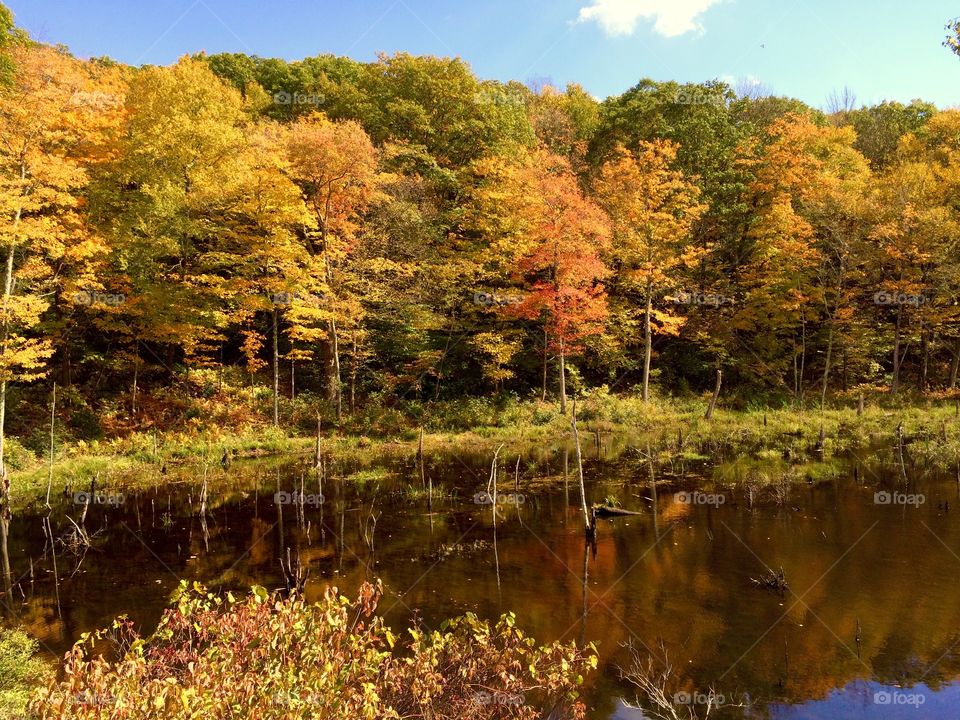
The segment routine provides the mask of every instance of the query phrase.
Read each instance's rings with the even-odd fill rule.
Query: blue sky
[[[960,13],[960,4],[944,0],[481,0],[31,0],[4,0],[16,15],[17,22],[40,41],[66,43],[78,56],[109,55],[127,63],[170,63],[184,53],[234,51],[292,59],[327,52],[370,61],[378,51],[461,56],[484,78],[528,80],[547,78],[559,85],[577,81],[598,98],[620,93],[644,77],[694,82],[718,77],[742,86],[759,83],[774,93],[798,97],[815,106],[823,106],[829,93],[849,85],[862,103],[923,97],[943,107],[960,105],[960,60],[941,47],[945,21]]]

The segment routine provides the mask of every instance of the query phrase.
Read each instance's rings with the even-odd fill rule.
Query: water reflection
[[[421,476],[414,463],[397,462],[365,483],[341,480],[354,470],[329,463],[321,477],[299,465],[236,464],[221,475],[201,473],[167,489],[140,493],[124,488],[124,503],[89,505],[84,525],[91,536],[90,547],[78,548],[66,540],[79,511],[72,497],[55,498],[49,518],[45,508],[13,518],[10,537],[11,597],[18,620],[53,653],[61,654],[80,634],[126,613],[149,632],[180,579],[200,580],[214,588],[289,587],[293,575],[314,600],[332,583],[351,593],[364,579],[381,576],[388,592],[380,608],[397,627],[416,614],[429,626],[469,609],[489,618],[513,609],[521,626],[542,642],[558,639],[597,643],[602,663],[588,690],[592,718],[641,718],[621,701],[635,693],[619,671],[630,659],[626,644],[659,660],[665,652],[676,669],[675,690],[693,697],[712,688],[738,706],[722,710],[719,717],[849,718],[941,717],[958,698],[951,683],[960,673],[960,588],[954,579],[960,566],[960,531],[949,503],[960,510],[953,478],[916,477],[904,488],[895,468],[851,466],[828,481],[769,488],[748,487],[750,477],[704,489],[725,501],[702,502],[674,494],[688,486],[678,472],[672,484],[650,482],[652,463],[645,453],[617,458],[602,438],[587,472],[591,501],[614,497],[641,514],[600,521],[594,545],[584,543],[578,495],[569,490],[569,453],[563,449],[542,458],[535,469],[503,466],[501,492],[523,494],[524,503],[475,505],[474,494],[489,486],[489,457],[433,458],[426,470],[435,486],[456,490],[456,496],[410,497],[403,489]],[[781,566],[789,586],[781,594],[757,587],[751,580]],[[924,504],[878,504],[875,492],[923,493]],[[923,695],[923,708],[883,698],[882,691]],[[319,498],[315,503],[277,503],[281,492]]]

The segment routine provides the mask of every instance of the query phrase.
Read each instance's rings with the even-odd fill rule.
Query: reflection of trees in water
[[[960,588],[949,549],[960,549],[960,529],[937,506],[937,497],[956,498],[955,484],[931,487],[929,503],[918,509],[879,507],[871,502],[872,489],[843,479],[819,486],[795,485],[784,507],[758,501],[752,511],[741,497],[718,509],[675,503],[672,487],[661,485],[653,514],[647,468],[642,459],[632,473],[606,456],[602,482],[597,466],[587,469],[591,501],[614,495],[645,515],[600,522],[595,552],[584,547],[577,490],[564,499],[562,452],[547,456],[526,477],[549,471],[557,474],[556,492],[519,489],[528,498],[521,511],[498,515],[495,547],[490,510],[465,501],[477,488],[468,469],[429,465],[435,481],[463,489],[459,498],[435,500],[432,516],[415,504],[397,502],[389,479],[381,482],[375,556],[367,551],[362,530],[371,505],[365,491],[343,483],[332,469],[323,486],[326,503],[297,517],[293,508],[274,505],[275,471],[233,466],[228,477],[210,477],[204,528],[198,513],[200,485],[173,486],[172,524],[161,523],[168,492],[132,494],[125,508],[91,510],[109,523],[104,542],[86,556],[81,572],[61,582],[63,621],[56,614],[55,586],[38,516],[18,515],[11,528],[10,549],[14,577],[27,571],[33,557],[36,581],[19,613],[31,633],[60,652],[81,632],[108,625],[117,614],[129,613],[146,628],[156,622],[178,577],[202,580],[212,587],[279,586],[279,558],[287,545],[312,569],[305,591],[316,599],[330,583],[350,593],[371,570],[384,578],[389,621],[400,627],[415,609],[429,625],[469,609],[487,618],[513,609],[519,625],[541,642],[581,639],[596,642],[602,659],[590,696],[599,716],[613,709],[613,696],[634,694],[616,669],[627,660],[623,643],[654,648],[662,638],[683,686],[737,697],[747,689],[754,698],[794,702],[823,697],[831,690],[865,678],[908,686],[921,680],[934,686],[960,675],[960,650],[955,620],[960,614]],[[791,590],[783,598],[753,588],[748,579],[764,572],[764,565],[784,568]],[[300,484],[298,471],[283,469],[281,481]],[[64,525],[63,508],[54,508],[53,531]],[[861,659],[857,659],[857,621],[862,629]],[[478,550],[437,553],[442,546]],[[485,476],[490,454],[476,463]],[[406,481],[401,466],[394,482]]]

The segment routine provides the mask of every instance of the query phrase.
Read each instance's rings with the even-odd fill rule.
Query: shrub
[[[15,470],[19,470],[31,467],[36,463],[38,459],[37,455],[14,436],[9,436],[5,438],[5,460],[8,467]]]
[[[27,708],[30,697],[38,685],[47,684],[52,672],[45,661],[36,656],[37,643],[21,631],[0,629],[0,720],[21,720],[28,717]]]
[[[471,614],[446,622],[434,632],[415,624],[401,640],[374,614],[383,586],[364,584],[355,603],[329,588],[322,601],[310,605],[300,598],[280,599],[257,587],[248,598],[221,597],[208,593],[202,586],[182,583],[171,608],[164,613],[156,634],[145,640],[136,636],[129,621],[120,618],[109,633],[102,631],[85,637],[67,654],[64,680],[52,682],[32,704],[41,717],[74,720],[110,717],[139,718],[255,718],[266,720],[429,717],[438,720],[477,718],[538,718],[548,713],[557,718],[583,718],[585,710],[576,691],[587,671],[597,666],[595,654],[557,643],[539,648],[516,627],[511,614],[492,625]],[[109,636],[119,645],[117,661],[93,655],[93,648]]]

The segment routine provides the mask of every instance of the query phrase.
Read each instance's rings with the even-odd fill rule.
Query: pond
[[[280,560],[288,551],[308,569],[306,594],[315,599],[331,584],[352,595],[363,580],[381,577],[386,591],[380,610],[395,628],[417,617],[428,627],[469,610],[489,619],[513,610],[520,626],[539,641],[592,641],[601,661],[586,690],[590,718],[642,718],[632,706],[639,690],[621,677],[634,659],[672,668],[668,695],[680,702],[703,703],[711,692],[724,704],[712,717],[831,718],[945,717],[960,701],[960,582],[960,500],[956,478],[898,466],[883,449],[838,463],[832,477],[761,488],[738,472],[742,459],[692,462],[681,468],[656,463],[654,486],[643,453],[627,446],[612,453],[603,440],[586,450],[587,495],[591,502],[616,502],[638,514],[600,520],[594,545],[585,544],[574,456],[569,448],[541,449],[537,457],[501,456],[497,517],[485,495],[492,453],[457,451],[430,458],[425,471],[437,492],[431,503],[419,492],[420,472],[411,457],[395,458],[379,467],[328,459],[322,480],[300,460],[247,462],[170,479],[169,487],[141,492],[119,484],[96,489],[84,523],[93,545],[85,551],[66,542],[82,512],[80,488],[55,498],[47,529],[42,501],[14,519],[10,543],[16,617],[50,654],[61,654],[82,634],[126,613],[148,633],[181,579],[196,580],[218,589],[284,586]],[[762,580],[782,570],[787,587],[764,588]],[[294,492],[303,492],[305,503],[285,504]],[[209,471],[204,511],[201,478]]]

